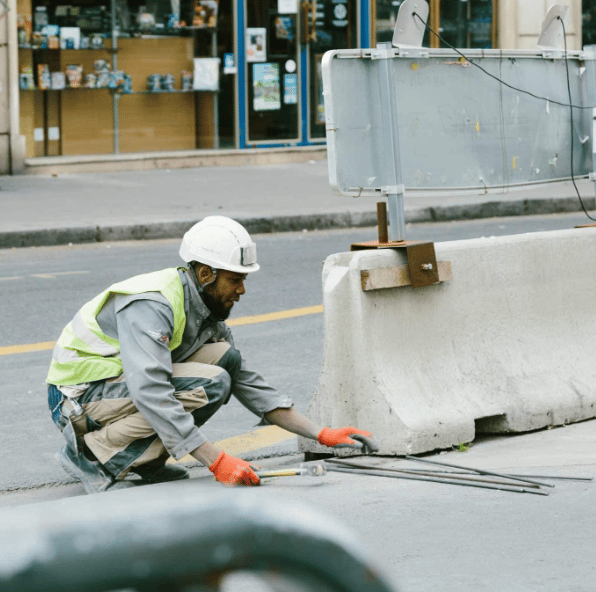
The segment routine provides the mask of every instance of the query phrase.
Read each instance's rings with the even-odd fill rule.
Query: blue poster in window
[[[285,73],[284,76],[284,104],[297,104],[298,100],[297,78],[297,74],[289,74]]]
[[[281,108],[280,85],[279,64],[275,63],[258,63],[253,65],[253,107],[255,111],[276,110]]]

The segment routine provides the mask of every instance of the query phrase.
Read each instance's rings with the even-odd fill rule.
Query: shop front
[[[322,0],[304,3],[297,0],[77,0],[67,5],[64,0],[17,0],[20,115],[21,134],[26,138],[26,157],[89,155],[313,145],[325,142],[324,112],[320,63],[324,51],[368,45],[368,4],[361,0]]]

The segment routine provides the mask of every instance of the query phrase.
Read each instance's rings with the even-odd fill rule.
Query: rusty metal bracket
[[[388,241],[386,205],[384,202],[378,202],[377,207],[378,229],[379,240],[351,244],[351,251],[388,248],[399,249],[405,249],[409,265],[373,270],[361,270],[363,291],[408,285],[415,287],[423,287],[452,279],[451,266],[449,262],[437,262],[433,242],[409,241]]]

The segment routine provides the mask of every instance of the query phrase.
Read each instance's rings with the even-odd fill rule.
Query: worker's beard
[[[220,301],[216,299],[204,289],[201,296],[205,304],[211,313],[217,320],[222,321],[227,319],[233,307],[228,308]]]

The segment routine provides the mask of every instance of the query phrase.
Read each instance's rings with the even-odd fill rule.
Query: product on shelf
[[[124,93],[132,93],[132,83],[131,78],[126,72],[118,70],[120,71],[110,72],[110,79],[108,87],[114,90],[117,90]]]
[[[23,90],[34,90],[35,88],[33,72],[32,66],[21,66],[20,70],[19,81],[19,88]]]
[[[54,90],[60,90],[66,88],[66,83],[65,74],[62,72],[51,72],[51,88]]]
[[[47,43],[47,38],[46,38],[39,32],[33,32],[32,34],[31,41],[31,45],[34,49],[38,49],[45,48]]]
[[[161,76],[161,90],[167,91],[171,91],[175,90],[175,79],[174,75],[170,74],[165,74]]]
[[[103,59],[99,59],[94,61],[94,73],[96,77],[95,84],[95,88],[108,88],[110,81],[110,76],[109,65],[107,61]]]
[[[97,82],[97,78],[96,74],[91,73],[84,75],[84,82],[83,86],[86,88],[97,88],[96,84]]]
[[[147,77],[147,90],[151,92],[159,92],[161,89],[161,74],[152,74]]]
[[[18,45],[22,47],[27,47],[31,44],[32,28],[33,28],[32,17],[31,15],[17,15]]]
[[[91,37],[89,42],[92,49],[103,49],[104,47],[104,36],[101,34],[93,34]]]
[[[192,25],[195,26],[202,26],[215,27],[217,23],[218,4],[216,0],[195,0],[194,7],[194,15]]]
[[[154,15],[148,12],[140,12],[137,16],[137,21],[140,31],[151,31],[155,27],[156,23]]]
[[[36,6],[34,14],[34,20],[33,24],[36,31],[40,31],[44,26],[48,24],[48,15],[46,6]]]
[[[68,65],[66,71],[66,77],[68,81],[68,86],[71,88],[80,88],[82,84],[83,76],[83,69],[81,65]]]
[[[189,91],[193,89],[193,74],[188,71],[182,71],[181,76],[181,89],[184,91]]]
[[[51,88],[51,77],[49,67],[47,64],[38,64],[37,66],[38,88],[41,90],[46,90]]]

